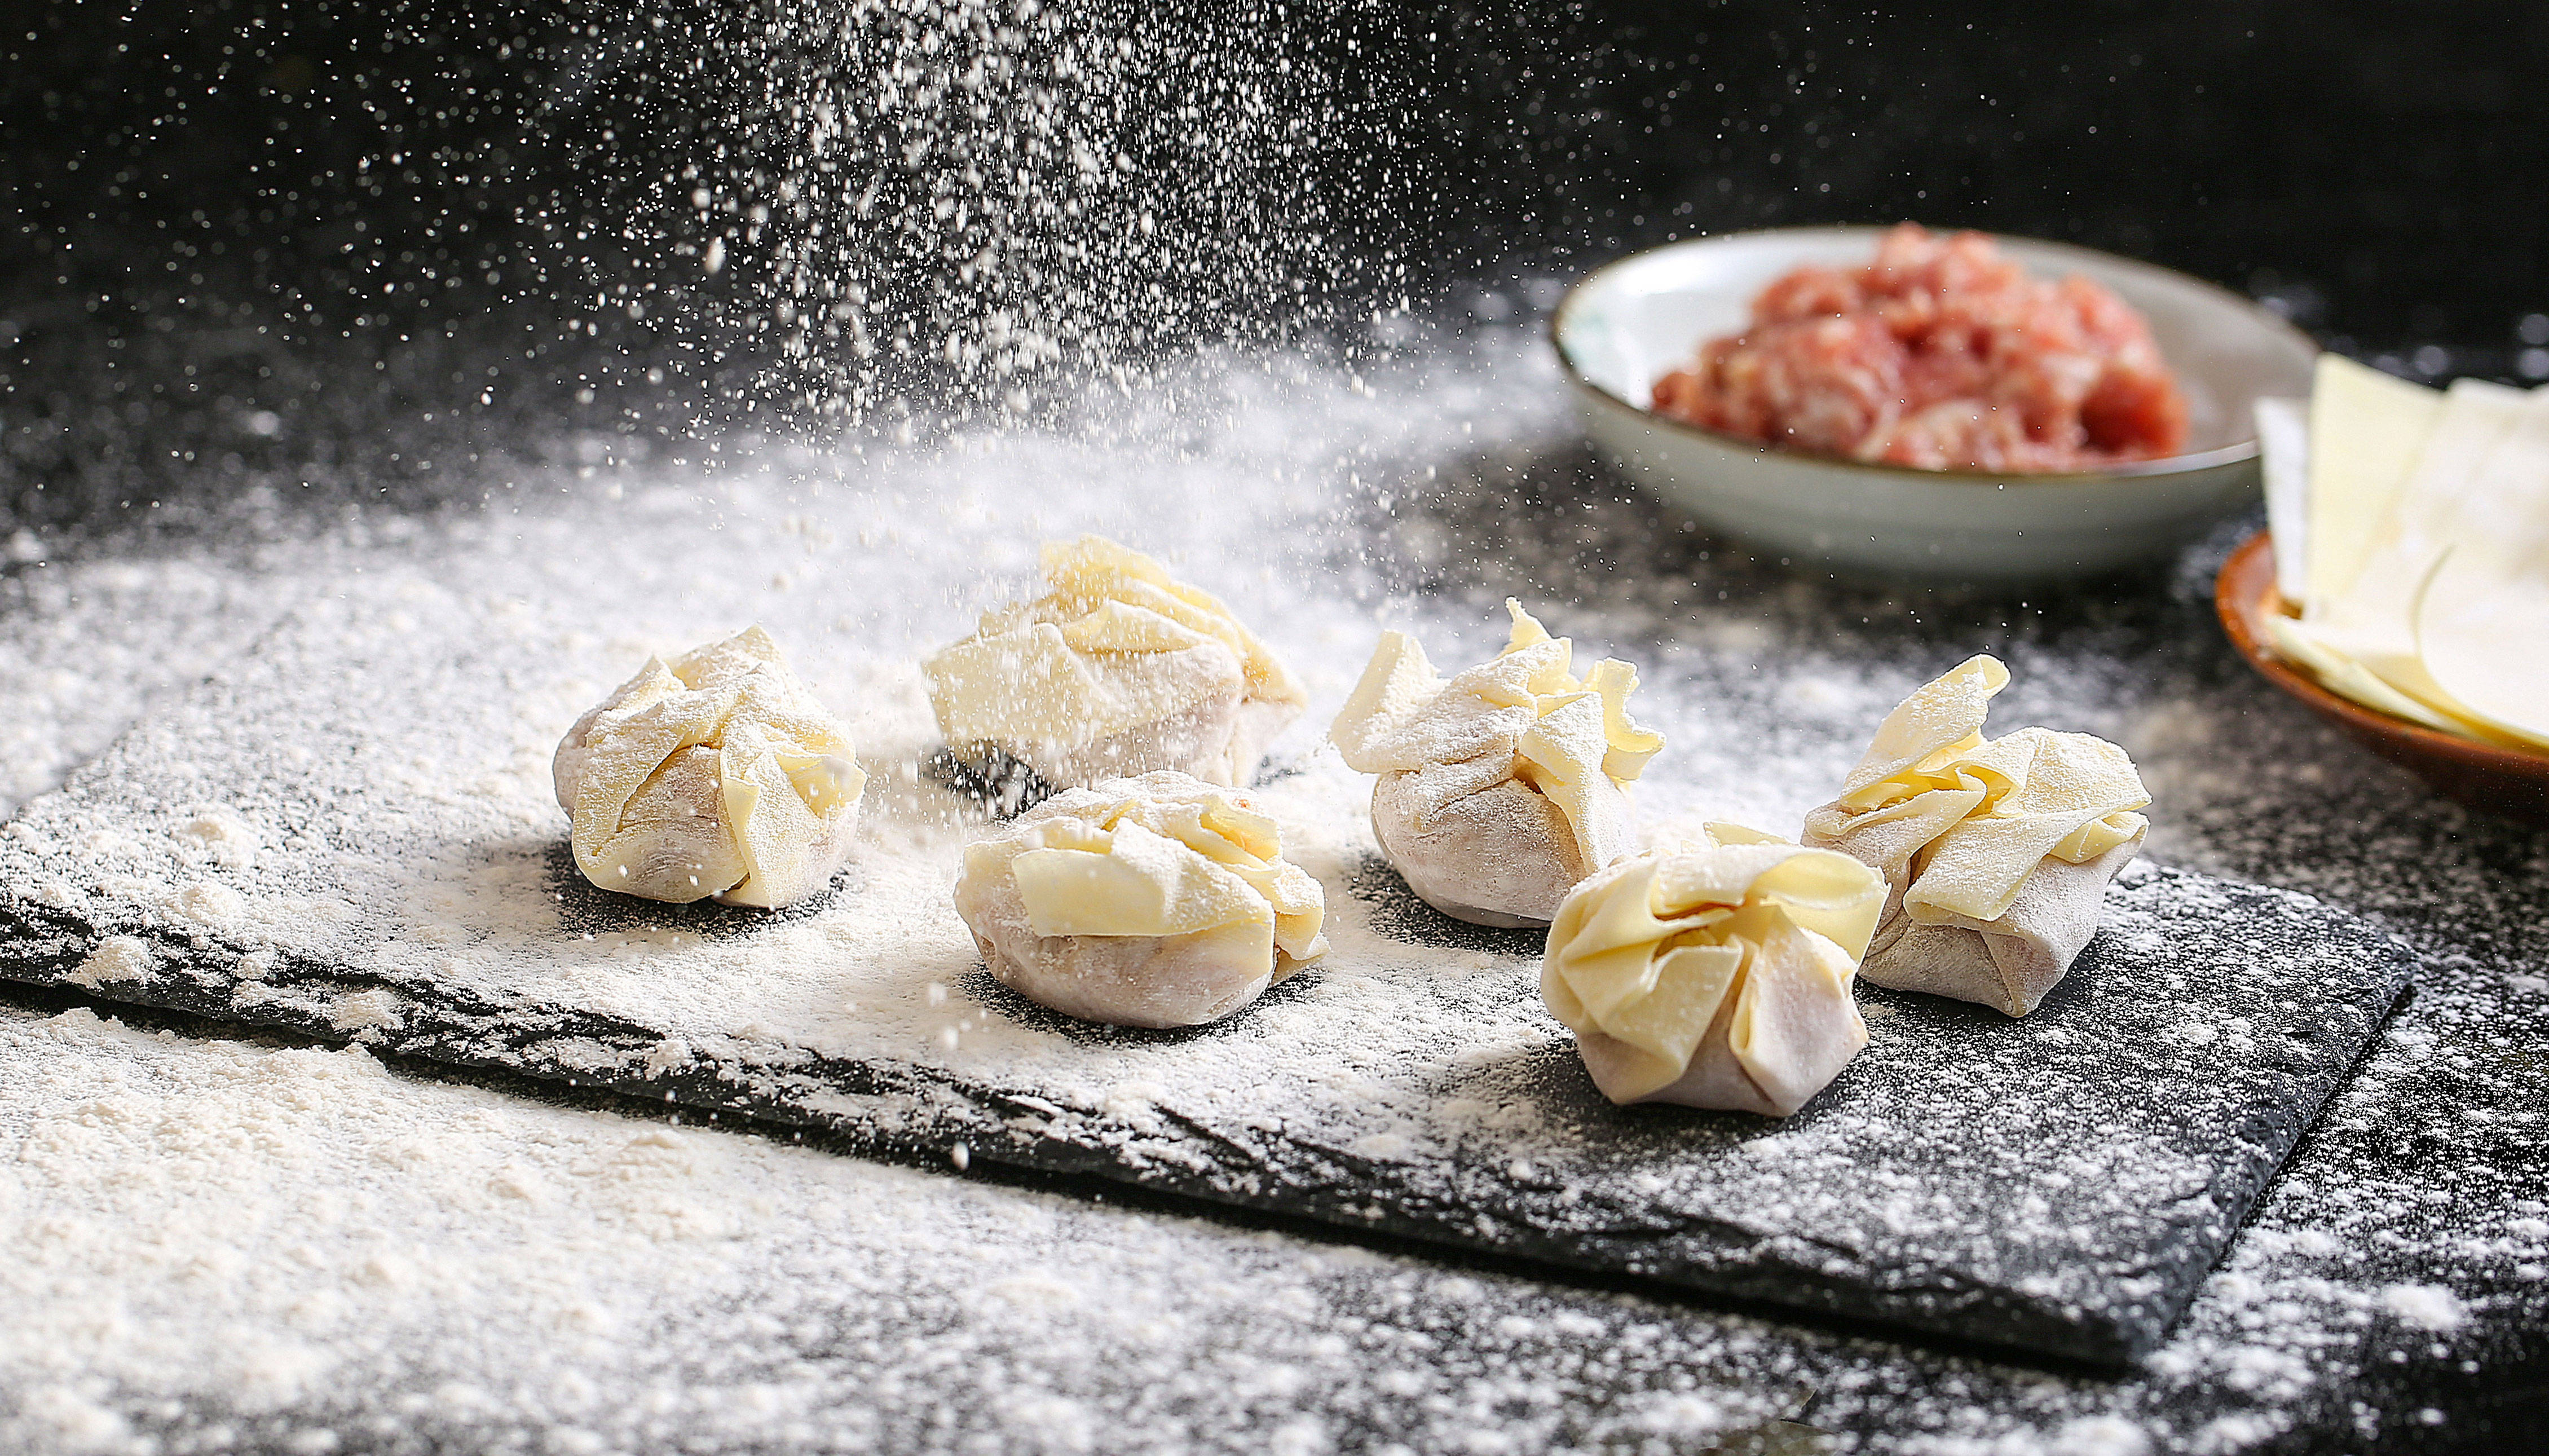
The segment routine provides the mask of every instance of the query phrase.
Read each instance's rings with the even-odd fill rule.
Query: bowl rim
[[[2307,705],[2365,734],[2430,755],[2511,775],[2549,781],[2549,755],[2453,735],[2368,707],[2334,692],[2279,658],[2257,627],[2263,616],[2284,604],[2271,569],[2272,531],[2261,528],[2232,550],[2216,577],[2215,607],[2234,648],[2256,672]],[[2252,577],[2261,585],[2252,591],[2245,582]]]
[[[2212,450],[2089,471],[2007,473],[1960,467],[1932,469],[1782,450],[1734,434],[1670,417],[1628,400],[1587,377],[1569,354],[1564,339],[1566,321],[1589,287],[1617,270],[1666,251],[1738,240],[1814,233],[1879,237],[1895,225],[1806,225],[1745,229],[1681,238],[1625,253],[1590,269],[1569,285],[1549,317],[1547,337],[1564,375],[1573,386],[1648,421],[1707,443],[1759,456],[1864,473],[1897,481],[1915,480],[2004,489],[2013,485],[2076,486],[2160,476],[2191,475],[2259,459],[2262,448],[2255,437]],[[2206,280],[2153,263],[2062,241],[1955,228],[1946,231],[1980,231],[1996,243],[2017,242],[2152,273],[2209,294],[2315,356],[2321,348],[2309,334],[2251,300]]]

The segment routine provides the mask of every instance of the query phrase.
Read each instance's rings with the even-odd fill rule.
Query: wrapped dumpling
[[[865,781],[845,730],[787,667],[769,634],[758,626],[667,662],[651,657],[639,673],[577,721],[556,750],[552,772],[557,801],[571,813],[573,850],[580,870],[602,888],[681,904],[708,897],[730,905],[776,908],[803,898],[826,886],[849,853]]]
[[[1850,982],[1885,901],[1884,881],[1863,864],[1836,852],[1808,849],[1733,825],[1714,825],[1698,843],[1622,860],[1572,889],[1549,933],[1542,987],[1548,1009],[1576,1035],[1579,1052],[1597,1087],[1615,1103],[1657,1102],[1786,1117],[1827,1086],[1868,1041]]]
[[[1043,547],[1042,562],[1050,592],[1034,601],[986,613],[976,634],[939,652],[923,665],[930,699],[943,735],[960,758],[996,750],[1032,770],[1048,784],[1060,788],[1168,769],[1213,783],[1238,786],[1252,779],[1267,743],[1303,710],[1307,696],[1292,675],[1213,596],[1172,579],[1158,561],[1094,535]]]
[[[1979,654],[1917,692],[1890,712],[1839,797],[1808,815],[1803,843],[1840,850],[1875,867],[1888,881],[1888,900],[1861,970],[1873,984],[1980,1002],[2017,1017],[2029,1014],[2063,976],[2097,929],[2105,887],[2131,861],[2145,836],[2148,795],[2124,750],[2094,736],[2030,728],[1987,742],[1981,734],[1990,699],[2010,682],[2004,665]]]
[[[1624,785],[1638,777],[1663,741],[1629,720],[1626,704],[1639,680],[1630,664],[1605,659],[1579,681],[1572,673],[1570,641],[1552,637],[1516,600],[1507,599],[1513,630],[1500,656],[1444,680],[1412,637],[1388,631],[1330,732],[1347,765],[1379,775],[1370,807],[1374,833],[1383,853],[1418,896],[1454,918],[1502,928],[1546,925],[1571,887],[1633,848],[1633,813]]]
[[[1309,873],[1283,860],[1277,827],[1243,794],[1179,772],[1162,771],[1060,793],[967,846],[954,891],[955,904],[994,977],[1032,1001],[1085,1020],[1147,1028],[1196,1025],[1224,1018],[1325,953],[1323,889]]]

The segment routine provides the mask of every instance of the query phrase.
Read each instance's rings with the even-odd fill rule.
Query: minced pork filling
[[[1773,282],[1755,299],[1747,330],[1703,344],[1695,363],[1655,382],[1652,408],[1667,417],[1800,452],[1915,467],[2025,472],[2079,471],[2181,453],[2187,434],[2187,404],[2141,317],[2106,288],[2078,275],[2056,282],[2031,277],[1979,232],[1935,233],[1907,223],[1886,233],[1872,262],[1853,268],[1803,266]]]

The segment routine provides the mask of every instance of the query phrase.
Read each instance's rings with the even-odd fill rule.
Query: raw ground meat
[[[2187,435],[2187,406],[2143,319],[2112,292],[2079,275],[2054,283],[2030,277],[1978,231],[1939,235],[1906,223],[1885,234],[1871,263],[1854,269],[1803,266],[1772,283],[1755,299],[1747,331],[1705,343],[1694,366],[1665,375],[1653,387],[1652,409],[1669,417],[1768,444],[1810,453],[1924,468],[2038,472],[2074,471],[2179,454]]]

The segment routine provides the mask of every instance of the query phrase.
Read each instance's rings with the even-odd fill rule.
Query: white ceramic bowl
[[[2167,554],[2258,497],[2260,476],[2251,406],[2260,397],[2308,397],[2316,347],[2305,334],[2244,298],[2172,271],[2067,244],[1996,237],[2004,254],[2043,277],[2087,275],[2141,312],[2189,399],[2191,454],[2092,474],[2014,475],[1866,464],[1781,451],[1656,415],[1647,409],[1654,380],[1691,359],[1702,341],[1741,330],[1759,290],[1800,263],[1854,265],[1872,259],[1883,228],[1836,226],[1736,233],[1666,245],[1612,262],[1577,282],[1555,314],[1553,337],[1592,442],[1636,482],[1715,527],[1780,554],[1857,572],[1935,580],[2019,581],[2103,573]]]

